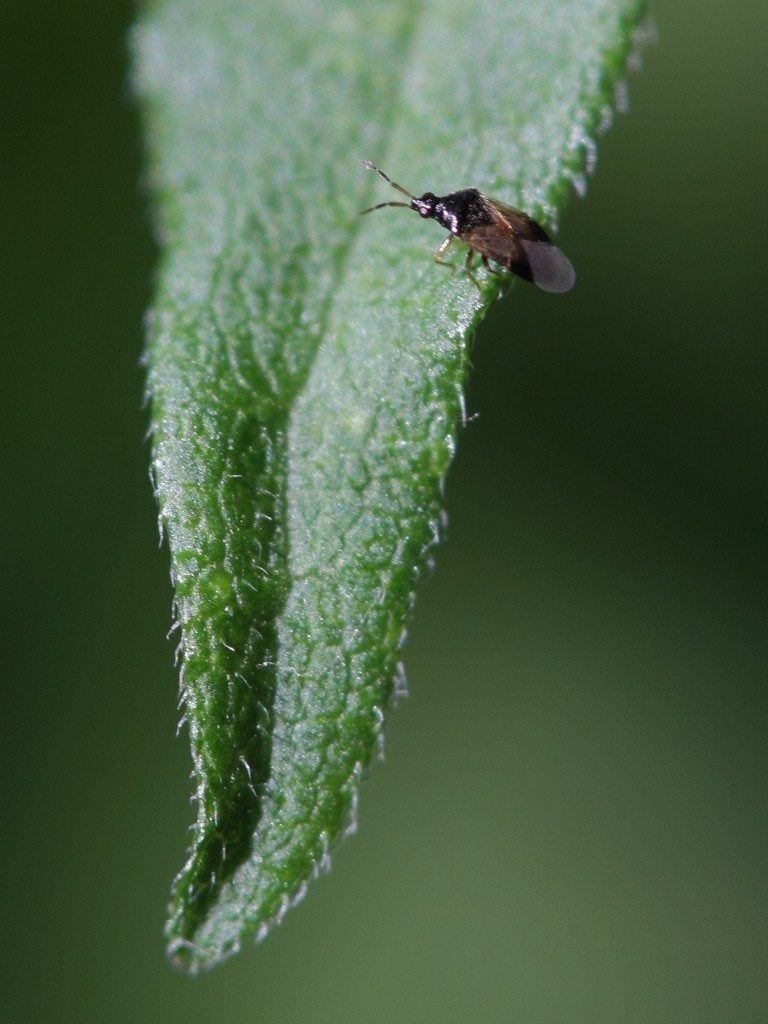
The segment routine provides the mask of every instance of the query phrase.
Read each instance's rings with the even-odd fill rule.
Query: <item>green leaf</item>
[[[152,188],[162,260],[148,340],[154,471],[162,523],[169,539],[183,662],[182,687],[191,739],[198,811],[189,858],[175,882],[167,931],[171,956],[192,971],[228,956],[250,933],[264,934],[327,862],[331,844],[353,818],[357,787],[379,734],[417,581],[440,530],[440,486],[452,457],[466,371],[468,337],[498,285],[482,271],[481,288],[434,265],[430,254],[443,235],[404,209],[355,217],[361,207],[396,197],[382,181],[361,169],[361,158],[372,158],[411,190],[442,193],[472,184],[551,223],[570,186],[580,183],[627,56],[640,8],[636,0],[396,0],[366,6],[345,0],[256,3],[250,0],[157,0],[146,7],[134,36],[135,78],[145,111]]]

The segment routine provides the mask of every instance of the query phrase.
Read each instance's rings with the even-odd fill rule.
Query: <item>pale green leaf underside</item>
[[[356,218],[359,207],[396,197],[359,163],[372,158],[416,193],[476,186],[551,223],[571,181],[580,179],[625,60],[639,7],[635,0],[440,0],[362,5],[338,0],[255,3],[251,0],[161,0],[147,6],[134,37],[137,88],[144,104],[162,264],[150,330],[149,369],[157,492],[170,545],[183,652],[183,684],[197,783],[198,814],[189,860],[175,882],[167,936],[175,959],[195,970],[233,952],[248,933],[264,933],[327,860],[329,846],[347,822],[397,670],[402,634],[426,551],[439,532],[440,485],[451,459],[466,370],[467,338],[495,284],[485,280],[483,299],[469,281],[436,268],[430,256],[443,234],[404,209]]]

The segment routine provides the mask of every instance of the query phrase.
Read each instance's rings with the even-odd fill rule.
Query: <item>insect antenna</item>
[[[395,201],[391,202],[383,202],[357,212],[360,215],[364,214],[383,207],[395,206],[396,207],[405,207],[409,209],[410,205],[403,202]]]
[[[393,188],[412,199],[416,197],[406,189],[394,181],[383,171],[370,161],[364,159],[363,166],[367,169],[376,172],[379,176],[390,184]]]

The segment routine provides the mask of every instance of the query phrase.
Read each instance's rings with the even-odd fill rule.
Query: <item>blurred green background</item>
[[[581,1024],[763,1024],[768,1018],[768,696],[766,256],[766,4],[657,3],[660,40],[630,84],[631,109],[601,143],[598,171],[585,202],[571,202],[561,239],[579,269],[579,287],[562,301],[521,286],[495,308],[477,338],[468,408],[480,416],[464,431],[448,488],[450,535],[421,591],[406,660],[412,697],[390,715],[386,764],[375,764],[362,794],[359,835],[337,849],[332,872],[263,944],[195,982],[176,974],[164,960],[161,932],[170,877],[181,865],[190,818],[187,739],[173,739],[177,719],[166,552],[158,551],[138,362],[155,258],[142,194],[138,123],[128,90],[125,33],[134,9],[126,2],[30,2],[0,8],[4,232],[3,468],[4,907],[2,1022],[242,1021]]]

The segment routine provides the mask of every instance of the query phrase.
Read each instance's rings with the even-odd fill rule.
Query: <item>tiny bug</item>
[[[549,292],[560,293],[570,290],[575,282],[575,273],[571,262],[553,242],[544,229],[530,216],[472,188],[462,189],[441,197],[429,192],[417,197],[395,182],[371,161],[364,161],[362,165],[376,173],[398,191],[411,199],[409,203],[396,201],[380,203],[359,212],[363,214],[388,206],[406,207],[418,212],[421,217],[434,219],[450,232],[434,254],[435,262],[443,266],[454,267],[442,259],[452,242],[459,238],[469,247],[464,268],[468,276],[477,284],[472,272],[472,262],[477,253],[489,273],[500,274],[488,262],[493,261],[503,268]]]

